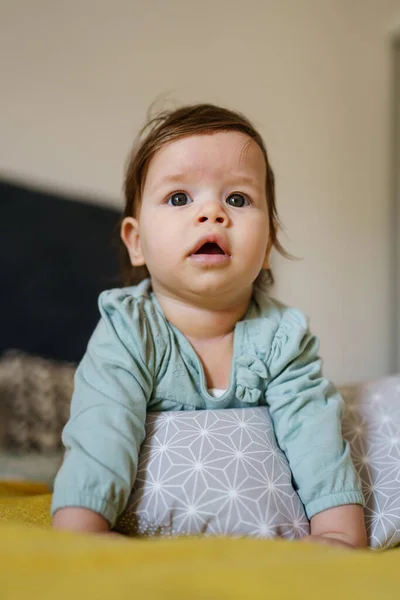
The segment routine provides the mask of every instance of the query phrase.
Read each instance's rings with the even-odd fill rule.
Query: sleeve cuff
[[[86,508],[102,515],[110,524],[111,529],[114,526],[117,519],[117,511],[115,506],[103,498],[95,496],[86,492],[66,492],[68,493],[57,494],[53,494],[51,508],[51,517],[59,509],[70,507]]]
[[[350,504],[359,504],[365,507],[365,501],[362,493],[358,490],[351,490],[353,491],[342,492],[321,497],[308,503],[305,507],[305,511],[309,520],[316,514],[325,510],[338,506]]]

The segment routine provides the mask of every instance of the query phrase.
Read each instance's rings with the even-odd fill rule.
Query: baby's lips
[[[201,247],[208,243],[213,244],[211,243],[217,244],[222,251],[227,255],[230,255],[228,245],[224,237],[219,234],[207,234],[201,238],[194,247],[189,254],[190,255],[196,254]]]

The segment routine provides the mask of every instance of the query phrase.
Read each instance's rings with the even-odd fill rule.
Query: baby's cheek
[[[254,256],[254,258],[264,256],[268,246],[269,237],[268,232],[264,230],[257,224],[246,232],[246,240],[245,244],[248,253]]]

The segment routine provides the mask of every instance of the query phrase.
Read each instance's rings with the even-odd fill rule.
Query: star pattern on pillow
[[[310,531],[302,504],[291,483],[291,474],[285,457],[277,445],[268,412],[263,406],[254,408],[181,412],[149,413],[147,421],[147,437],[142,447],[135,487],[127,508],[118,521],[117,530],[133,535],[163,535],[202,534],[267,537],[281,536],[290,539],[301,537]]]

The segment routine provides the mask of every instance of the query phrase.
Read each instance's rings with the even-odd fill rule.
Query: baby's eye
[[[174,206],[184,206],[192,201],[187,194],[182,192],[179,192],[174,194],[168,199],[168,204]]]
[[[250,204],[250,203],[244,195],[237,193],[236,193],[229,196],[226,201],[230,206],[237,207],[242,207]]]

